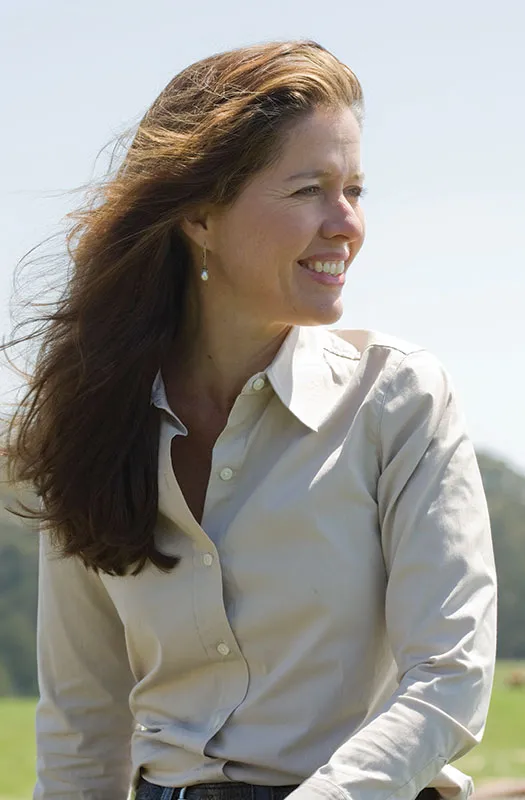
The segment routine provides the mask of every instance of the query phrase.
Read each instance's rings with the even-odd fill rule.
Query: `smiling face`
[[[195,244],[206,242],[210,280],[201,289],[202,302],[225,303],[232,313],[246,315],[262,328],[272,329],[284,325],[307,325],[330,324],[339,319],[343,310],[341,295],[347,269],[362,246],[364,235],[364,219],[359,200],[362,190],[360,155],[360,129],[352,111],[346,108],[339,110],[319,109],[293,126],[287,134],[279,159],[251,179],[231,206],[226,209],[212,210],[207,218],[206,231],[191,225],[183,227],[194,243],[195,263],[199,264],[199,249]]]

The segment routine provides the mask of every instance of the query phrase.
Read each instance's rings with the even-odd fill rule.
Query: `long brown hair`
[[[79,556],[88,567],[115,575],[140,572],[149,559],[160,569],[170,570],[178,561],[155,549],[154,532],[157,515],[158,410],[150,403],[151,383],[179,332],[189,288],[190,254],[179,228],[179,221],[202,202],[227,206],[234,201],[250,177],[276,160],[289,126],[316,108],[350,106],[360,122],[363,92],[353,72],[318,43],[311,41],[267,42],[214,55],[185,68],[164,89],[143,118],[119,168],[90,190],[86,204],[65,218],[72,220],[65,238],[69,257],[69,273],[64,292],[48,314],[38,316],[39,329],[16,341],[39,341],[39,350],[25,396],[9,422],[6,443],[10,481],[29,482],[41,498],[40,508],[21,512],[34,517],[50,532],[62,556]]]

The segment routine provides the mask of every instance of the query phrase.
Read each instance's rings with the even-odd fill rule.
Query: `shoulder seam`
[[[372,342],[362,351],[358,351],[352,344],[352,346],[356,353],[351,355],[340,350],[335,347],[327,345],[323,345],[323,350],[332,354],[351,360],[360,360],[367,351],[374,348],[382,350],[395,351],[403,356],[407,356],[422,352],[430,352],[424,347],[415,345],[413,349],[407,350],[393,344],[385,343]]]
[[[369,349],[374,348],[387,349],[392,351],[396,351],[404,356],[408,356],[416,353],[421,352],[427,351],[427,348],[415,344],[413,349],[407,350],[393,344],[373,342],[369,345],[368,345],[364,352]]]
[[[355,354],[351,354],[343,352],[329,346],[323,345],[323,350],[332,354],[339,356],[348,360],[356,361],[360,359],[360,354],[358,350]]]

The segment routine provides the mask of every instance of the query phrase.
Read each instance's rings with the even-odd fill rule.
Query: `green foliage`
[[[499,610],[498,623],[498,657],[508,659],[525,659],[525,477],[511,469],[505,462],[492,458],[485,454],[480,453],[478,457],[490,513],[492,531],[499,586],[498,593]]]
[[[38,549],[36,535],[24,529],[21,525],[6,519],[6,513],[0,520],[0,696],[9,694],[22,695],[33,695],[37,692],[35,631],[36,625]]]

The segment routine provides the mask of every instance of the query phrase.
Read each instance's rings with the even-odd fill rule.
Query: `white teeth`
[[[304,265],[310,270],[319,273],[323,272],[327,274],[336,275],[341,275],[345,270],[345,261],[336,262],[322,262],[318,261],[312,262],[305,262]]]

